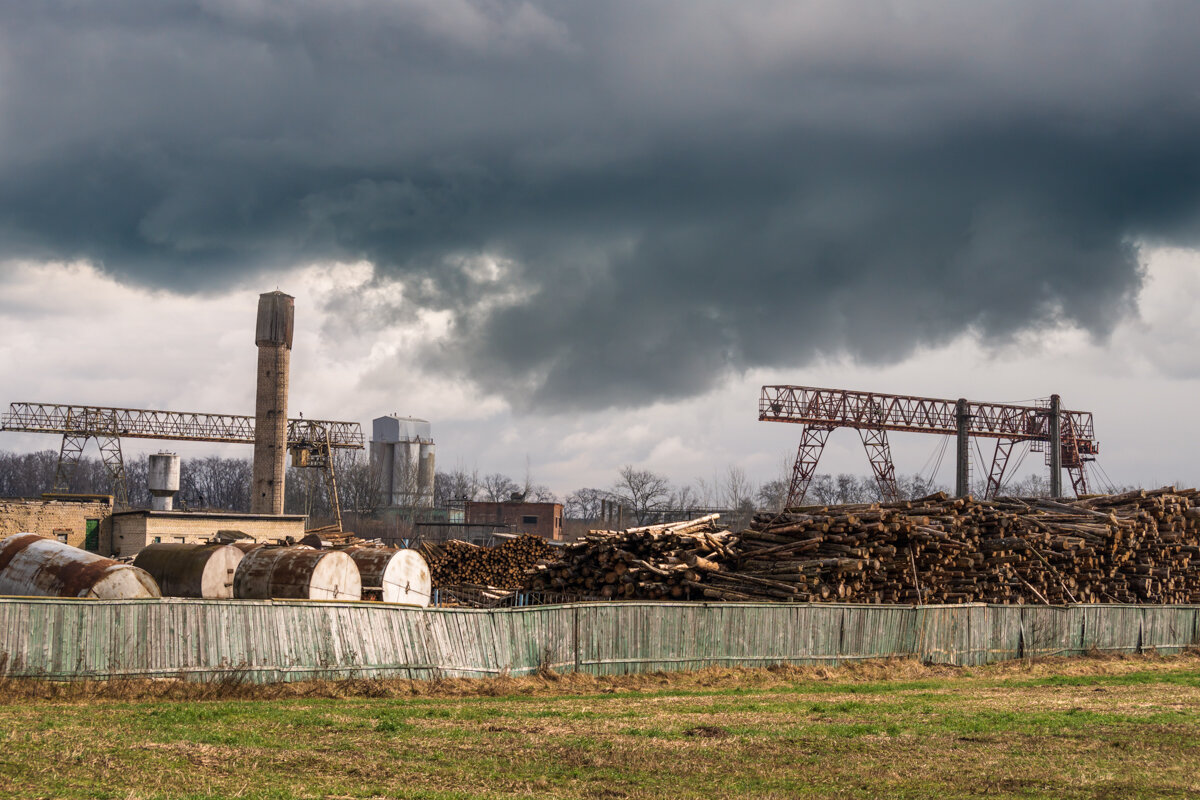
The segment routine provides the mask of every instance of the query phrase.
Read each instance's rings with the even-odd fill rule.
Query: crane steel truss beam
[[[8,412],[0,417],[0,431],[61,434],[62,438],[54,486],[58,490],[67,490],[89,439],[95,438],[112,482],[115,503],[120,507],[128,507],[128,488],[120,441],[122,437],[129,438],[252,444],[254,440],[254,417],[249,416],[20,402],[11,404]],[[339,529],[341,518],[331,455],[333,449],[360,449],[364,447],[364,437],[359,422],[299,419],[289,419],[287,431],[288,446],[313,455],[311,462],[296,465],[323,468],[330,485]]]
[[[896,431],[953,435],[958,433],[957,400],[787,385],[762,386],[759,404],[759,420],[804,424],[804,435],[795,466],[787,504],[801,503],[831,429],[843,427],[859,430],[883,495],[888,498],[894,491],[895,479],[885,431]],[[1012,447],[1016,442],[1031,442],[1035,448],[1047,448],[1051,438],[1048,409],[1044,406],[966,402],[967,435],[999,439],[988,482],[988,494],[998,492]],[[1061,414],[1062,422],[1061,450],[1063,467],[1068,470],[1077,495],[1087,491],[1083,462],[1094,460],[1099,448],[1094,436],[1093,415],[1089,412],[1063,410]]]
[[[52,433],[75,437],[112,437],[253,444],[255,417],[249,416],[20,402],[11,404],[7,413],[0,417],[0,431]],[[317,441],[327,442],[330,448],[364,448],[364,437],[359,423],[309,419],[288,420],[288,447]]]
[[[809,424],[832,424],[836,427],[864,428],[879,427],[888,430],[952,435],[956,433],[955,400],[940,399],[796,386],[763,386],[759,404],[760,420]],[[989,403],[968,402],[970,436],[1049,441],[1047,411],[1044,407]],[[1094,455],[1099,451],[1094,439],[1093,415],[1089,412],[1063,411],[1065,424],[1072,427],[1079,441],[1081,455]]]

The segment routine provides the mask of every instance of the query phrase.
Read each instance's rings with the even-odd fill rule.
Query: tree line
[[[533,482],[528,474],[521,483],[500,472],[482,475],[462,468],[435,472],[434,507],[451,509],[468,501],[506,501],[517,497],[532,502],[562,502],[567,519],[599,520],[604,503],[624,507],[628,522],[643,524],[664,513],[718,508],[744,512],[781,510],[785,504],[789,481],[784,476],[755,485],[740,467],[731,466],[712,477],[677,486],[664,474],[625,465],[608,487],[582,487],[559,499],[546,485]],[[176,507],[248,512],[250,507],[251,459],[211,456],[181,459],[181,489],[176,499]],[[384,495],[379,472],[370,464],[365,451],[335,451],[336,481],[343,511],[368,518],[383,507]],[[48,450],[21,454],[0,451],[0,497],[37,497],[54,487],[58,452]],[[333,518],[324,470],[288,467],[285,497],[285,513],[303,514],[319,521]],[[817,474],[810,484],[805,503],[821,505],[880,501],[881,494],[873,476]],[[76,493],[111,493],[110,473],[99,458],[82,458],[67,490]],[[147,487],[148,457],[144,455],[124,461],[132,507],[148,507],[151,499]],[[1005,485],[1005,494],[1021,496],[1046,496],[1050,492],[1048,478],[1037,473]],[[897,480],[901,497],[910,499],[947,489],[917,475],[904,475]],[[972,492],[981,497],[984,487],[981,481]]]

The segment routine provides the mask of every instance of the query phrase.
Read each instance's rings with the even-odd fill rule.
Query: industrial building
[[[24,531],[34,533],[76,547],[94,552],[103,552],[103,546],[110,534],[110,519],[113,509],[113,497],[109,495],[80,495],[47,493],[40,498],[0,498],[0,540]]]
[[[486,502],[472,501],[466,503],[466,524],[478,526],[486,525],[503,526],[508,532],[533,534],[548,540],[558,541],[563,539],[563,507],[560,503],[511,501],[499,502]]]
[[[414,508],[431,508],[434,500],[435,450],[430,423],[426,420],[392,414],[374,419],[372,425],[372,438],[370,444],[370,457],[372,468],[378,474],[383,494],[381,505],[385,507]]]
[[[122,558],[135,556],[147,545],[157,543],[206,543],[223,534],[236,538],[246,537],[256,541],[299,540],[305,535],[306,516],[300,515],[281,515],[228,512],[162,511],[142,509],[114,513],[111,518],[111,550],[100,552]]]

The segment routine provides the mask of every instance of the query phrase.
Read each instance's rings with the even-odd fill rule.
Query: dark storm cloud
[[[0,4],[0,257],[93,258],[118,277],[186,291],[217,289],[263,270],[321,258],[367,258],[408,286],[408,305],[451,310],[455,320],[451,337],[424,355],[431,368],[459,372],[527,407],[558,408],[631,404],[701,392],[735,369],[801,365],[823,353],[886,361],[970,329],[996,340],[1039,324],[1067,319],[1102,335],[1129,309],[1140,282],[1135,241],[1193,244],[1200,229],[1200,59],[1194,46],[1200,5],[1177,3],[527,2],[523,1],[143,2]]]

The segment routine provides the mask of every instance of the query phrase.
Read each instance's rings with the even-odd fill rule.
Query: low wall
[[[530,674],[542,668],[603,674],[692,669],[715,665],[830,664],[884,657],[915,657],[927,662],[973,665],[1024,657],[1082,654],[1091,651],[1172,653],[1200,643],[1200,606],[999,606],[978,604],[946,606],[881,606],[824,604],[658,603],[593,603],[494,610],[416,609],[372,603],[158,599],[121,601],[0,598],[0,675],[59,679],[185,676],[201,680],[236,674],[255,681],[356,677],[432,678]]]

